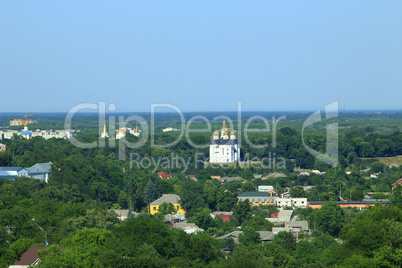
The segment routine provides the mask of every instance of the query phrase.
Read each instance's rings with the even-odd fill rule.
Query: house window
[[[178,207],[177,205],[177,212],[180,208],[179,205]]]
[[[153,211],[156,211],[156,207],[153,207]]]

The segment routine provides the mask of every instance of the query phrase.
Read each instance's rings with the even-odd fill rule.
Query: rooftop
[[[180,204],[179,203],[180,197],[178,195],[174,194],[163,194],[162,197],[161,197],[154,201],[150,203],[151,206],[155,206],[160,205],[164,203]]]
[[[242,198],[251,197],[271,197],[271,193],[267,192],[244,192],[240,194],[239,193],[238,197],[244,197]]]
[[[172,176],[162,171],[159,172],[156,174],[160,176],[164,179],[167,179]]]
[[[27,169],[29,173],[38,173],[36,172],[43,173],[50,172],[51,168],[51,163],[49,162],[45,163],[38,163]]]
[[[233,145],[238,144],[238,141],[235,139],[213,139],[211,143],[211,145]]]
[[[392,186],[396,186],[398,184],[402,184],[402,178],[400,178],[400,179],[393,183]]]

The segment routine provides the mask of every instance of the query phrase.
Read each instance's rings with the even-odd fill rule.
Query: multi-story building
[[[276,203],[277,207],[284,207],[301,208],[307,208],[308,204],[307,198],[279,198],[279,196],[276,200]]]
[[[179,204],[180,198],[178,195],[174,194],[163,194],[160,198],[150,203],[149,207],[149,211],[151,214],[155,214],[159,212],[159,206],[163,204],[164,203],[169,203],[173,204],[176,211],[176,213],[180,213],[185,214],[185,212],[180,203]]]
[[[236,131],[232,130],[229,138],[229,132],[226,126],[225,120],[223,122],[223,126],[221,130],[221,135],[219,138],[219,132],[217,131],[214,132],[212,141],[210,145],[209,162],[212,163],[231,163],[240,161],[240,147],[236,138]]]
[[[267,192],[244,192],[240,194],[237,197],[239,201],[243,201],[248,200],[251,204],[255,206],[264,205],[275,205],[276,201],[276,197],[272,197],[271,193]]]

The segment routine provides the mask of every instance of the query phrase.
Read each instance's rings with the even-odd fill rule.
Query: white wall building
[[[217,131],[214,132],[212,141],[210,145],[210,150],[209,159],[210,157],[209,163],[232,163],[236,161],[240,161],[240,148],[238,142],[236,138],[236,134],[234,130],[230,133],[230,138],[229,133],[224,120],[223,125],[221,132],[221,136],[219,138],[219,132]]]
[[[13,130],[4,131],[0,130],[0,139],[10,139],[12,138],[14,134],[18,136],[22,136],[26,138],[39,137],[41,137],[45,139],[58,138],[68,139],[77,135],[78,130],[43,130],[37,129],[35,130],[26,130],[27,132],[24,130],[20,132]]]
[[[277,207],[288,207],[303,208],[307,208],[307,198],[277,198],[277,204],[276,202]]]
[[[265,192],[274,191],[274,187],[270,185],[261,185],[263,186],[258,186],[258,191],[261,192]]]
[[[117,140],[125,137],[126,136],[126,132],[122,129],[118,129],[120,130],[116,131],[116,138]]]
[[[139,124],[137,124],[135,129],[131,129],[130,128],[129,133],[137,137],[139,137],[142,131],[140,129],[139,131],[138,125]]]

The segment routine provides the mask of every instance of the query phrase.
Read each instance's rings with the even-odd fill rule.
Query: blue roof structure
[[[0,171],[15,171],[17,172],[23,169],[23,167],[0,167]]]
[[[27,135],[32,136],[32,133],[29,131],[23,131],[19,134],[23,135]]]

